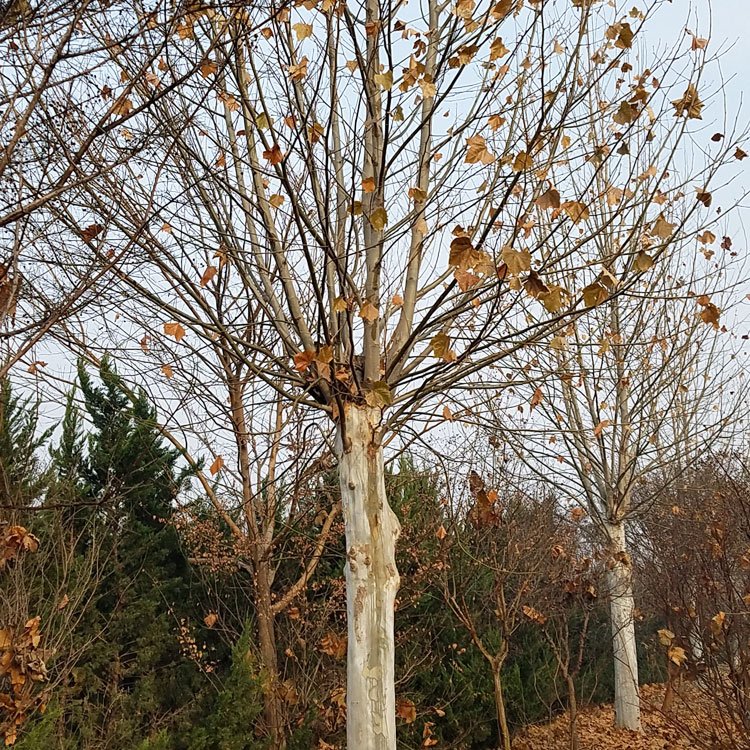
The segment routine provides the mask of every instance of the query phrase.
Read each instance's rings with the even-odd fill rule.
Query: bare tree
[[[21,360],[33,371],[46,365],[33,350],[43,340],[60,336],[63,322],[77,316],[96,296],[96,286],[110,271],[116,256],[102,259],[94,248],[103,226],[84,211],[77,211],[78,198],[95,180],[136,160],[148,145],[146,140],[136,138],[127,126],[135,118],[154,135],[160,131],[154,109],[173,87],[199,73],[198,66],[182,69],[180,78],[161,86],[153,73],[166,51],[171,26],[178,26],[185,13],[160,2],[150,13],[114,12],[105,2],[61,0],[47,3],[10,0],[0,5],[0,131],[4,143],[0,154],[0,236],[4,248],[0,256],[0,337],[4,349],[0,362],[0,378]],[[107,83],[114,57],[125,55],[132,67],[121,73],[117,94]],[[138,81],[150,81],[147,95],[135,103],[132,91]],[[159,40],[153,18],[161,15],[165,20]],[[141,44],[142,35],[149,31],[152,43],[147,50]],[[66,212],[69,221],[62,225],[55,216]]]
[[[525,621],[545,623],[545,616],[532,605],[544,587],[554,565],[558,520],[553,497],[539,498],[526,495],[511,488],[500,492],[487,488],[477,473],[472,471],[470,478],[472,505],[465,517],[456,522],[467,527],[461,534],[462,539],[453,543],[444,574],[444,595],[447,603],[488,664],[492,674],[499,739],[504,750],[510,750],[512,741],[508,724],[503,685],[503,671],[515,633]]]
[[[615,709],[617,725],[633,729],[640,727],[632,571],[627,539],[629,520],[645,513],[701,454],[732,434],[741,417],[743,383],[722,319],[743,274],[727,235],[721,241],[709,227],[714,221],[696,214],[712,202],[707,189],[694,202],[683,203],[688,185],[679,182],[657,188],[650,199],[660,210],[651,224],[639,226],[635,217],[596,239],[603,277],[586,291],[593,313],[584,320],[573,323],[544,348],[523,354],[519,359],[519,377],[513,394],[503,407],[490,406],[506,438],[500,449],[511,447],[527,466],[587,510],[610,550],[608,584],[615,665]],[[643,280],[626,291],[620,291],[625,267],[611,260],[614,249],[629,246],[634,269],[643,271]],[[623,193],[603,172],[601,211],[609,212]],[[650,167],[634,179],[647,183]],[[648,151],[646,161],[652,165],[657,158]],[[637,492],[648,479],[648,491]]]
[[[80,324],[93,349],[106,346],[144,382],[155,375],[141,366],[139,341],[174,341],[163,367],[182,368],[213,383],[204,354],[217,339],[232,356],[236,393],[252,394],[250,408],[234,415],[239,465],[245,460],[243,445],[279,402],[331,418],[347,538],[348,646],[348,745],[361,748],[395,748],[393,607],[399,580],[394,553],[399,528],[384,491],[384,446],[421,439],[423,432],[451,415],[439,401],[483,386],[481,374],[529,345],[546,340],[584,312],[593,292],[603,302],[610,267],[620,267],[618,295],[640,280],[645,261],[628,243],[609,243],[603,268],[598,241],[622,220],[634,236],[649,227],[660,238],[664,221],[647,216],[648,200],[666,177],[642,182],[601,211],[601,170],[628,170],[623,130],[609,128],[612,120],[671,154],[679,142],[684,115],[698,117],[697,61],[682,69],[675,127],[658,127],[660,111],[674,109],[662,96],[662,84],[628,62],[629,52],[647,17],[636,11],[626,18],[611,6],[576,0],[571,7],[517,0],[445,3],[429,0],[419,9],[373,0],[352,4],[311,0],[292,9],[281,5],[268,17],[263,8],[216,4],[191,7],[178,26],[163,14],[150,15],[137,50],[111,55],[108,85],[119,98],[122,78],[135,111],[146,100],[159,128],[138,113],[127,126],[132,136],[147,143],[138,161],[102,171],[54,218],[69,230],[83,211],[103,230],[81,240],[110,268],[100,289],[99,319]],[[158,388],[180,423],[181,404],[166,378]],[[147,72],[137,63],[164,45],[163,66]],[[116,164],[117,150],[101,152],[102,164]],[[152,88],[169,92],[154,102],[149,99]],[[672,245],[664,240],[657,255],[667,257]]]
[[[687,700],[680,688],[680,680],[684,677],[693,682],[696,692],[704,693],[713,708],[715,719],[709,727],[677,727],[682,731],[694,734],[691,738],[697,747],[706,747],[720,743],[733,748],[744,747],[750,738],[750,670],[748,612],[750,597],[750,517],[747,499],[748,467],[741,451],[706,454],[686,470],[684,477],[665,493],[664,501],[639,526],[635,559],[647,598],[647,605],[664,618],[665,627],[657,634],[666,654],[670,677],[665,701]]]

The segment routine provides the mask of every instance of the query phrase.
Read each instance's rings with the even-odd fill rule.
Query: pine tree
[[[77,513],[94,514],[101,545],[103,575],[94,611],[77,636],[81,643],[91,642],[84,665],[74,674],[67,730],[81,737],[81,746],[130,747],[135,737],[149,737],[160,722],[191,700],[201,671],[183,652],[179,638],[180,629],[193,613],[190,602],[200,603],[200,593],[190,591],[195,582],[172,521],[178,496],[187,486],[191,471],[180,467],[180,452],[166,446],[157,426],[155,411],[142,391],[133,397],[106,359],[99,368],[99,385],[79,363],[79,384],[86,416],[92,428],[84,445],[78,416],[69,398],[60,442],[53,453],[59,480],[65,482],[82,504]]]

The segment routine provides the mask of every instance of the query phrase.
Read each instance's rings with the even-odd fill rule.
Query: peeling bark
[[[347,747],[351,750],[396,750],[394,657],[394,601],[400,582],[395,560],[395,545],[400,532],[399,522],[388,504],[385,490],[383,454],[379,431],[380,409],[349,404],[337,440],[342,507],[345,523],[347,556],[346,575],[348,636],[347,675]]]
[[[608,524],[607,529],[612,557],[612,566],[608,573],[611,627],[613,642],[615,686],[615,726],[636,731],[641,730],[638,673],[634,620],[634,602],[632,586],[632,568],[626,547],[625,526],[624,521],[616,524]]]

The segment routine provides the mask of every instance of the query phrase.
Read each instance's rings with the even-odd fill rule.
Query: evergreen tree
[[[142,391],[133,398],[106,359],[99,370],[99,385],[80,364],[79,381],[85,412],[92,428],[84,445],[78,417],[69,399],[60,442],[53,453],[58,475],[79,498],[86,514],[95,513],[97,533],[105,535],[102,543],[103,575],[94,611],[78,633],[80,643],[91,643],[84,663],[75,673],[68,706],[68,731],[79,737],[80,747],[131,747],[135,737],[151,735],[199,691],[200,669],[183,651],[185,626],[201,596],[191,590],[194,581],[173,524],[176,497],[186,488],[191,472],[180,467],[180,452],[165,446],[153,409]]]

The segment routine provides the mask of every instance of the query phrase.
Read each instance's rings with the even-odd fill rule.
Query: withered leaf
[[[702,119],[701,115],[701,111],[704,105],[699,98],[698,92],[694,84],[690,83],[683,96],[679,99],[671,102],[675,108],[675,116],[680,117],[684,115],[691,119]]]
[[[560,194],[556,189],[551,187],[544,193],[539,196],[536,201],[536,205],[544,210],[560,208]]]
[[[594,307],[604,302],[608,296],[607,288],[596,282],[586,286],[583,290],[583,300],[586,307]]]
[[[465,157],[465,162],[471,164],[481,163],[485,165],[494,162],[495,156],[490,153],[487,147],[485,138],[479,135],[475,135],[466,139],[467,145],[467,149]]]
[[[369,216],[369,221],[372,227],[377,231],[383,231],[388,222],[388,216],[385,208],[381,206],[375,209]]]
[[[567,201],[562,203],[561,207],[569,217],[576,224],[589,218],[589,210],[587,206],[581,202],[575,201]]]
[[[384,407],[393,403],[393,398],[388,382],[380,380],[372,384],[371,389],[365,395],[365,400],[367,404],[373,407]]]
[[[178,343],[186,334],[185,330],[182,325],[176,322],[164,323],[164,333],[169,336],[173,336]]]

